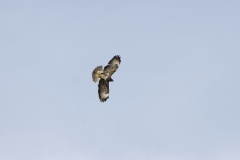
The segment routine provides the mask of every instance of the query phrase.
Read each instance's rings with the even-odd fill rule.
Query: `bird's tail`
[[[103,70],[102,66],[99,66],[95,68],[92,73],[92,78],[95,83],[101,78],[100,75],[102,72],[103,74]]]

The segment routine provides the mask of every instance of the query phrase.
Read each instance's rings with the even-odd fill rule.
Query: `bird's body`
[[[111,77],[116,71],[118,68],[121,62],[121,59],[119,55],[115,56],[109,61],[108,65],[103,68],[102,66],[99,66],[94,69],[92,73],[92,78],[95,83],[99,80],[98,89],[99,98],[101,102],[105,102],[109,97],[109,82],[113,81],[113,79]]]

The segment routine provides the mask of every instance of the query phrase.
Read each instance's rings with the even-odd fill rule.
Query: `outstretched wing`
[[[108,64],[112,66],[114,66],[116,64],[119,66],[121,62],[121,57],[118,55],[115,56],[110,60]]]
[[[100,80],[98,86],[98,90],[99,98],[101,102],[105,102],[109,97],[109,82],[105,81],[107,80],[101,79]]]
[[[115,73],[119,66],[121,62],[121,57],[118,55],[114,56],[109,62],[108,65],[104,67],[104,73],[110,74],[109,75],[110,78],[112,74]]]

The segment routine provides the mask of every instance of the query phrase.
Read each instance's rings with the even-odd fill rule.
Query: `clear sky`
[[[220,0],[200,1],[191,1],[187,0],[177,1],[150,1],[136,0],[116,1],[104,0],[100,1],[62,0],[45,0],[37,1],[23,0],[19,1],[15,0],[2,1],[0,3],[0,160],[240,160],[240,24],[240,2],[236,0],[224,1]],[[113,75],[114,82],[110,84],[110,96],[106,103],[101,103],[98,98],[97,83],[92,82],[91,73],[96,66],[105,65],[115,55],[119,55],[123,58],[119,70]]]

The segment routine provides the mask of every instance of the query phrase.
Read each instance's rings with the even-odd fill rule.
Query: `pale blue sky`
[[[216,160],[240,160],[240,153],[240,42],[240,2],[234,1],[121,1],[53,1],[46,0],[35,1],[0,1],[0,133],[0,160],[7,160]],[[110,84],[110,97],[106,103],[100,103],[97,92],[97,84],[93,83],[91,77],[92,70],[99,65],[106,65],[114,55],[119,55],[123,58],[119,70],[113,75],[114,82]]]

